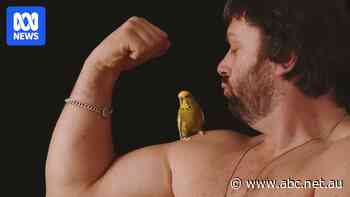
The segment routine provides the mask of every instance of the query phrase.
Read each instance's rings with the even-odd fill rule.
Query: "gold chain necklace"
[[[271,162],[270,162],[261,169],[256,177],[256,178],[260,176],[265,169],[269,166],[275,161],[279,159],[283,156],[292,151],[307,144],[312,141],[319,139],[322,139],[322,136],[318,136],[320,137],[313,138],[303,143],[302,144],[292,148],[289,150],[281,154],[275,158],[273,158]],[[226,197],[230,183],[239,165],[245,156],[250,150],[264,142],[264,140],[261,141],[263,142],[260,142],[257,144],[251,147],[250,147],[243,153],[234,169],[231,175],[227,185],[226,187],[226,191],[224,195],[224,197]],[[324,139],[328,139],[330,136],[340,123],[344,121],[347,116],[347,114],[341,118],[330,130],[326,138]],[[246,196],[250,190],[247,187],[247,192],[243,195]]]

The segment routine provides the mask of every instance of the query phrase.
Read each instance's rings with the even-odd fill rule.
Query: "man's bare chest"
[[[328,183],[332,177],[327,177],[325,168],[326,164],[319,155],[322,149],[302,149],[284,157],[279,160],[272,163],[266,168],[266,164],[270,161],[262,156],[252,154],[246,155],[242,158],[242,154],[236,154],[234,159],[229,160],[229,157],[219,159],[215,162],[198,164],[195,168],[176,172],[173,176],[173,191],[175,196],[211,197],[215,196],[240,197],[244,197],[283,196],[281,195],[304,197],[314,196],[317,187],[319,188]]]

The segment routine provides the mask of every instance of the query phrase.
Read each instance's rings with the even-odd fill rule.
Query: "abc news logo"
[[[46,30],[45,17],[45,8],[36,6],[36,7],[33,6],[29,7],[7,7],[7,44],[10,46],[26,46],[45,45],[46,38],[45,37]]]
[[[38,32],[36,32],[39,28],[39,23],[38,19],[39,17],[38,13],[34,12],[31,14],[27,12],[21,14],[21,13],[16,12],[13,16],[14,22],[13,20],[14,37],[15,40],[23,40],[27,39],[32,40],[38,40],[39,38]],[[28,20],[27,24],[25,24],[24,20]],[[25,32],[21,32],[21,30],[23,31]],[[31,32],[28,31],[32,30],[31,31]]]

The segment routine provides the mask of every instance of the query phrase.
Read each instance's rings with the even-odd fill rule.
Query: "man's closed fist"
[[[153,58],[161,56],[166,52],[170,45],[167,34],[154,25],[142,18],[133,16],[129,19],[100,43],[89,56],[85,62],[85,64],[96,66],[99,69],[110,69],[116,72],[120,72],[131,69],[135,66],[143,63]]]

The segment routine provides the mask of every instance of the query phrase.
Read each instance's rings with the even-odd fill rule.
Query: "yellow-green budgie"
[[[204,115],[202,110],[199,104],[196,102],[194,98],[189,91],[182,91],[178,94],[179,104],[178,116],[177,118],[178,128],[181,140],[188,140],[190,139],[192,135],[194,135],[198,133],[202,135],[204,135],[204,131],[202,129],[204,122]]]

